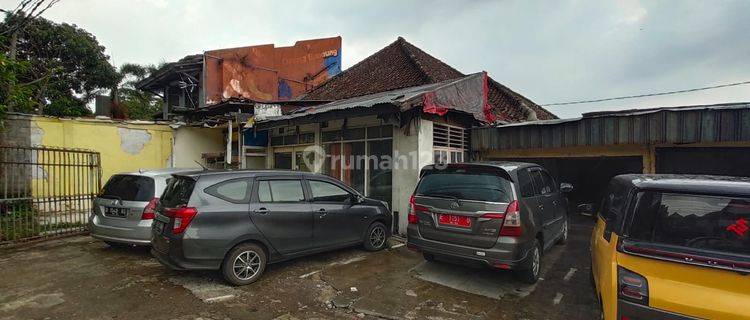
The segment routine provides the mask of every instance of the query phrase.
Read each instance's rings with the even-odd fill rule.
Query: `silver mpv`
[[[92,237],[102,240],[110,245],[150,245],[151,239],[151,225],[155,215],[154,209],[170,178],[175,173],[194,171],[199,169],[169,168],[168,169],[142,170],[138,172],[117,174],[110,178],[100,193],[94,200],[93,211],[89,219],[89,225]]]

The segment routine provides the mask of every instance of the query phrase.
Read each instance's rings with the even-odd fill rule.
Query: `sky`
[[[750,18],[750,1],[649,1],[629,0],[607,1],[594,0],[540,1],[370,1],[112,0],[62,0],[43,15],[52,21],[76,24],[96,36],[116,66],[127,62],[154,64],[213,49],[273,43],[277,46],[292,45],[298,40],[341,35],[343,67],[347,68],[394,41],[399,36],[464,73],[487,71],[491,77],[539,104],[603,98],[695,88],[750,80]],[[579,117],[584,112],[639,108],[750,101],[750,85],[667,96],[576,105],[546,107],[561,118]],[[0,0],[0,8],[14,8],[18,1]]]

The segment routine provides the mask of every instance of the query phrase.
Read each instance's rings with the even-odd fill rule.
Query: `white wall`
[[[174,138],[172,147],[173,167],[197,167],[196,161],[203,164],[201,153],[218,152],[222,152],[226,151],[226,140],[221,128],[206,128],[182,126],[173,131]]]
[[[393,211],[399,212],[399,232],[405,234],[408,222],[407,218],[409,203],[409,199],[418,181],[420,171],[422,167],[433,163],[432,148],[433,150],[433,124],[431,121],[420,119],[417,125],[412,123],[408,134],[403,133],[405,128],[395,128],[393,137],[394,153],[394,161],[399,161],[399,164],[394,164],[392,197],[393,201]],[[402,159],[409,159],[407,163]]]

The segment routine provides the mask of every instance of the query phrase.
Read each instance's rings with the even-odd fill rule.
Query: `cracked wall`
[[[138,155],[151,140],[151,135],[148,130],[140,129],[118,128],[118,133],[120,137],[120,146],[123,151],[129,154],[134,155]]]

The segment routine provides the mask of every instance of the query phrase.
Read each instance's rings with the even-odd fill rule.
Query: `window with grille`
[[[446,163],[454,163],[466,161],[469,145],[469,140],[468,131],[463,128],[449,125],[434,123],[433,126],[433,144],[434,162],[435,164]]]

